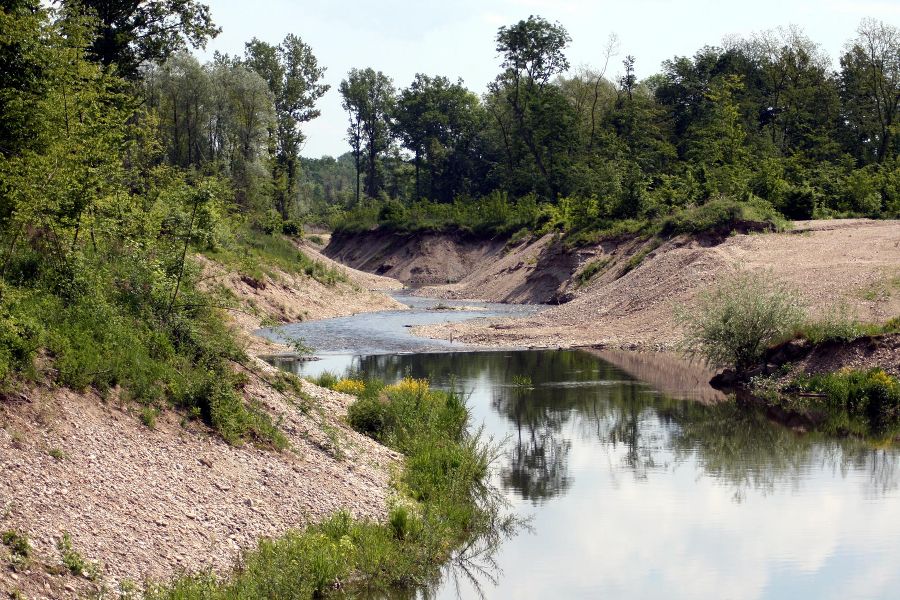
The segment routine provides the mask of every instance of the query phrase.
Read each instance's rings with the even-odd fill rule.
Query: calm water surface
[[[436,387],[454,387],[467,391],[475,422],[507,445],[493,476],[518,513],[531,517],[532,532],[523,532],[503,544],[496,557],[500,568],[496,584],[482,576],[479,591],[490,598],[900,598],[900,453],[795,434],[725,405],[707,406],[710,390],[679,388],[682,374],[656,369],[655,388],[628,373],[645,373],[626,361],[575,351],[511,351],[361,355],[329,354],[319,361],[287,365],[301,374],[357,372],[391,381],[410,375],[429,378]],[[478,587],[447,576],[432,589],[415,592],[418,597],[478,598]],[[514,376],[530,376],[533,388],[524,390],[514,384]]]

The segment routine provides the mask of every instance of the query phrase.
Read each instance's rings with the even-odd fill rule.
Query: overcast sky
[[[620,73],[623,55],[634,54],[639,78],[658,72],[662,61],[675,55],[691,55],[702,46],[719,44],[724,36],[747,34],[790,24],[798,25],[831,56],[835,66],[842,45],[852,37],[861,18],[874,17],[895,25],[900,24],[900,0],[756,0],[752,2],[731,2],[727,0],[456,0],[336,0],[205,0],[211,7],[214,20],[224,30],[201,55],[208,58],[216,50],[231,54],[242,54],[244,42],[254,37],[276,44],[288,33],[295,33],[311,46],[321,65],[327,68],[325,79],[332,89],[318,102],[323,115],[304,127],[308,139],[302,154],[307,156],[340,155],[349,149],[345,141],[346,120],[336,88],[351,67],[371,67],[390,76],[397,87],[406,87],[417,72],[463,79],[466,86],[480,95],[500,69],[494,41],[497,28],[535,14],[562,24],[574,40],[566,53],[572,66],[601,64],[608,35],[615,33],[620,41],[620,52],[610,65],[609,75]]]

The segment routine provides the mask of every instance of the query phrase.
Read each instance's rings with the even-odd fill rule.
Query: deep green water
[[[900,452],[796,434],[725,403],[709,407],[695,399],[710,399],[710,389],[691,385],[676,366],[644,371],[620,357],[616,361],[634,373],[652,372],[656,386],[667,389],[665,394],[594,355],[578,351],[517,351],[484,353],[471,352],[365,356],[327,355],[320,361],[288,366],[304,374],[357,372],[391,381],[405,376],[428,377],[436,387],[455,387],[468,393],[475,423],[506,445],[493,475],[517,513],[531,517],[531,532],[523,532],[502,544],[496,557],[500,570],[477,579],[487,598],[900,598]],[[461,573],[451,571],[431,589],[416,592],[419,597],[478,598],[478,590]],[[517,375],[531,378],[531,389],[515,385]]]

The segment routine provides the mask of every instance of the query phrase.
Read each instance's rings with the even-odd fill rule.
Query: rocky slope
[[[546,347],[590,345],[658,349],[674,347],[682,337],[673,315],[678,305],[689,305],[698,292],[738,269],[764,272],[799,291],[813,315],[840,310],[867,321],[884,321],[900,313],[900,221],[837,220],[799,223],[788,233],[736,235],[720,240],[701,240],[679,237],[660,244],[653,240],[626,240],[605,242],[579,251],[579,265],[558,292],[571,294],[572,300],[524,320],[486,320],[418,328],[417,333],[481,345],[540,346]],[[506,287],[499,276],[465,292],[482,291],[486,296]],[[587,270],[596,271],[590,279],[578,277]],[[425,293],[444,294],[447,288],[437,288]],[[533,264],[542,264],[539,256]]]
[[[347,427],[342,418],[352,398],[303,382],[301,391],[265,362],[254,359],[246,371],[245,399],[269,411],[291,444],[283,453],[246,445],[231,447],[204,426],[173,412],[162,412],[152,429],[140,422],[140,408],[114,389],[103,398],[94,392],[79,393],[37,385],[25,385],[0,397],[0,532],[24,532],[31,540],[34,555],[27,561],[16,560],[5,545],[0,545],[0,595],[20,593],[32,600],[82,597],[103,589],[114,590],[123,582],[165,579],[180,571],[223,571],[231,566],[242,548],[252,547],[260,537],[274,536],[344,508],[361,517],[381,518],[385,513],[391,469],[401,457]],[[208,280],[226,286],[243,307],[230,313],[241,336],[266,322],[335,316],[398,306],[390,297],[370,290],[400,284],[345,268],[349,282],[327,287],[306,276],[281,273],[252,283],[217,264],[201,258]],[[99,565],[96,579],[74,575],[64,566],[58,544],[66,532],[73,548],[85,561]],[[251,353],[273,349],[247,337]],[[325,261],[312,247],[303,247],[308,256]]]

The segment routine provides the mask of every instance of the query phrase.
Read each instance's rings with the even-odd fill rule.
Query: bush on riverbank
[[[595,197],[579,197],[561,198],[557,203],[539,202],[533,195],[511,201],[506,194],[496,192],[482,199],[460,198],[449,204],[421,200],[408,204],[395,200],[366,200],[355,207],[335,212],[331,217],[330,226],[337,232],[359,232],[381,229],[387,232],[415,233],[432,232],[459,232],[488,236],[515,237],[553,233],[562,234],[568,246],[575,247],[621,236],[636,235],[670,237],[681,234],[700,235],[706,233],[725,235],[733,231],[781,231],[787,228],[789,222],[766,201],[756,197],[740,200],[727,196],[718,196],[704,203],[631,218],[622,218]]]
[[[867,370],[843,370],[833,373],[799,376],[787,384],[782,391],[771,403],[792,411],[820,415],[816,428],[835,434],[890,438],[900,435],[900,381],[878,368]]]
[[[735,368],[740,373],[757,364],[768,347],[791,336],[805,318],[797,294],[786,289],[769,275],[741,272],[700,293],[693,308],[679,310],[676,316],[685,329],[685,350],[703,356],[714,366]]]
[[[358,520],[341,511],[325,522],[287,533],[278,539],[261,541],[258,548],[245,553],[234,572],[223,580],[210,575],[186,576],[148,591],[147,600],[167,600],[277,598],[314,598],[342,588],[378,588],[421,583],[436,574],[437,570],[462,543],[478,539],[482,542],[475,547],[489,550],[495,546],[500,536],[509,533],[515,522],[501,513],[502,503],[487,484],[488,466],[493,457],[493,448],[468,429],[470,414],[459,394],[429,389],[428,381],[408,379],[386,387],[382,382],[353,380],[346,385],[332,375],[327,381],[332,387],[354,392],[359,398],[348,410],[348,419],[353,427],[406,455],[404,471],[398,480],[398,495],[385,524]],[[490,562],[488,554],[480,557]]]

